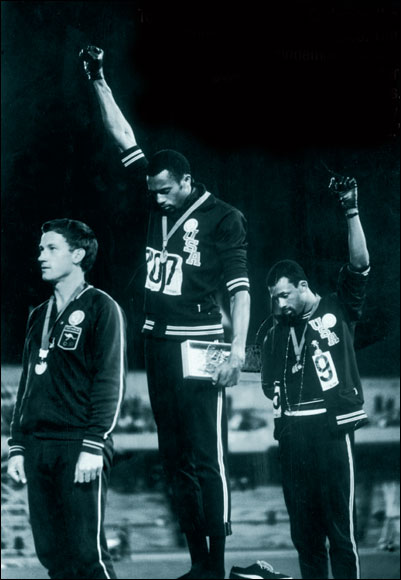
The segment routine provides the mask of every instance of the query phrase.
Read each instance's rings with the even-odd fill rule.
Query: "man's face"
[[[179,183],[168,170],[164,170],[154,176],[147,176],[148,190],[155,198],[160,207],[167,212],[171,212],[181,208],[191,191],[191,175],[184,175]]]
[[[306,291],[308,286],[306,281],[300,281],[296,287],[285,277],[281,277],[275,286],[269,288],[273,304],[273,312],[284,316],[289,320],[293,319],[304,312],[306,301]]]
[[[57,282],[67,277],[73,271],[74,265],[79,262],[78,256],[78,252],[82,252],[82,250],[71,250],[64,236],[50,230],[42,235],[39,247],[39,255],[38,259],[42,273],[42,280],[50,282]]]

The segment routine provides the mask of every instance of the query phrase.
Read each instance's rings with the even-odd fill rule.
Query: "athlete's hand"
[[[75,471],[74,483],[88,483],[94,480],[101,475],[103,467],[103,455],[97,455],[86,452],[81,452],[78,458],[76,466]]]
[[[90,45],[80,51],[79,56],[83,64],[85,72],[89,80],[99,80],[104,79],[103,70],[103,62],[104,52],[102,49],[92,45]]]
[[[245,361],[245,353],[243,349],[236,349],[234,345],[232,345],[231,353],[229,359],[216,369],[211,382],[218,387],[232,387],[238,384],[239,382],[241,371]]]
[[[346,214],[350,212],[358,209],[358,192],[357,183],[355,178],[345,177],[337,176],[339,177],[332,177],[329,184],[329,190],[337,196]]]
[[[7,473],[14,481],[23,483],[24,485],[27,482],[24,467],[24,455],[15,455],[8,460]]]

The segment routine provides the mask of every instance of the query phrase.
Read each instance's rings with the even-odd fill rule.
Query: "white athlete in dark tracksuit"
[[[113,454],[112,432],[116,424],[124,393],[125,375],[125,325],[124,316],[119,306],[108,294],[87,284],[82,276],[72,280],[64,297],[68,297],[61,306],[59,299],[61,295],[54,277],[55,292],[48,301],[34,309],[29,318],[23,356],[23,369],[14,410],[9,443],[9,472],[16,480],[27,481],[30,518],[37,556],[52,578],[116,578],[107,546],[103,526],[106,495]],[[50,254],[58,251],[57,245],[63,236],[50,230],[42,236],[41,262],[44,278],[49,280],[57,265]],[[70,224],[74,220],[64,220]]]

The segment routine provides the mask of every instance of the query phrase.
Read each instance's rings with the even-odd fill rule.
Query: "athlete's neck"
[[[180,213],[184,213],[196,200],[198,196],[198,192],[197,191],[193,186],[191,190],[185,198],[182,205],[178,208],[177,209],[177,214]]]
[[[66,277],[59,281],[55,284],[53,289],[56,301],[57,309],[59,312],[65,305],[70,299],[73,294],[80,288],[84,289],[85,283],[85,279],[84,274],[81,269],[77,269],[70,274]]]
[[[316,307],[320,300],[320,296],[316,294],[315,294],[310,290],[309,289],[302,316],[304,318],[311,314],[312,312]]]

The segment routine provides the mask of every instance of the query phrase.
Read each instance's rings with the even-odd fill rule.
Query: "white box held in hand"
[[[231,350],[231,344],[227,343],[199,341],[197,340],[187,340],[181,344],[183,369],[183,377],[193,379],[212,379],[215,369],[222,364],[229,358]]]

